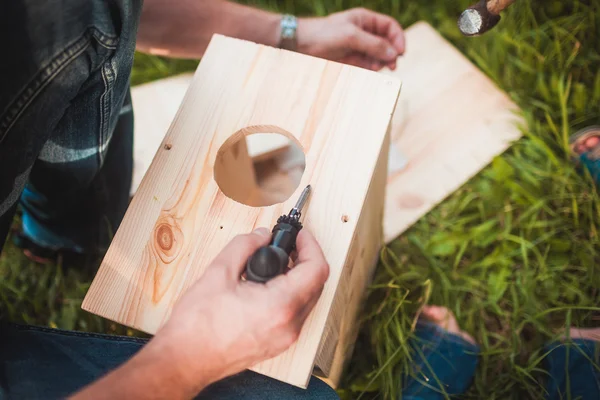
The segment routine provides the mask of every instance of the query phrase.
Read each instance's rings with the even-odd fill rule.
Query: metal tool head
[[[311,185],[308,185],[302,192],[296,204],[289,214],[290,217],[294,217],[299,218],[301,214],[301,212],[303,208],[306,203],[311,191]]]
[[[488,9],[486,0],[482,0],[462,12],[458,20],[458,26],[461,32],[466,36],[475,36],[480,35],[488,31],[498,24],[501,18],[501,16],[490,12]]]

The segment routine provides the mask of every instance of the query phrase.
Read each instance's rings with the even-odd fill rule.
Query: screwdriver
[[[287,215],[283,215],[278,218],[277,222],[272,231],[271,242],[267,245],[259,248],[248,260],[246,266],[246,280],[255,282],[264,283],[277,276],[284,273],[288,267],[290,255],[296,246],[296,239],[299,232],[302,228],[302,224],[299,220],[301,216],[301,212],[309,196],[312,187],[309,184],[302,192],[296,204]]]

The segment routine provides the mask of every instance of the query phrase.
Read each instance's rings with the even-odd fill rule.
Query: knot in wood
[[[176,220],[169,215],[163,215],[157,222],[154,229],[152,244],[156,255],[163,263],[168,264],[172,262],[180,254],[183,244],[183,234]]]
[[[172,249],[174,240],[174,234],[172,228],[167,224],[162,223],[156,230],[156,242],[159,248],[165,251],[168,251]]]

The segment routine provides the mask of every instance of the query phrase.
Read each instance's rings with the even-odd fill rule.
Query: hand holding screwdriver
[[[286,272],[289,262],[290,255],[295,248],[297,235],[302,228],[302,224],[299,220],[301,216],[301,211],[305,204],[309,196],[312,187],[308,185],[301,194],[299,199],[288,215],[282,215],[273,229],[270,243],[266,246],[261,247],[248,259],[246,267],[246,280],[263,283],[277,276]]]

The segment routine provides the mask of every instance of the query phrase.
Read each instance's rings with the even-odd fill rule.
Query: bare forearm
[[[201,57],[214,33],[222,34],[272,46],[276,46],[279,39],[279,27],[280,15],[222,0],[145,0],[137,41],[138,49],[142,51],[176,57],[197,58]]]
[[[178,341],[160,338],[152,341],[131,359],[120,367],[112,371],[73,396],[73,400],[88,399],[100,400],[104,399],[111,400],[123,398],[148,399],[189,399],[195,396],[205,387],[214,381],[212,371],[192,371],[187,360],[183,359],[177,347]],[[205,365],[210,365],[209,359]]]

